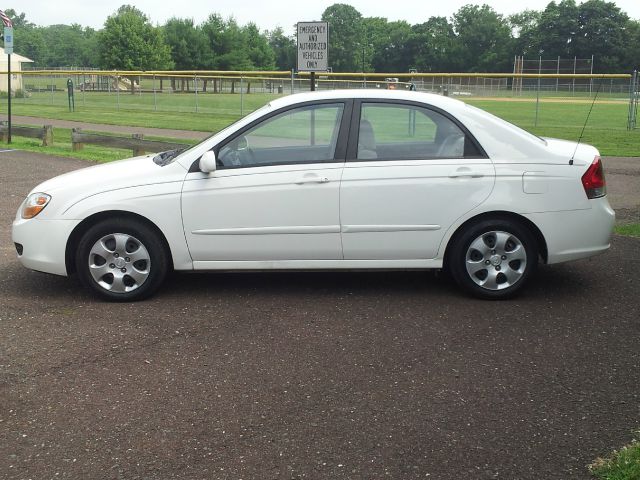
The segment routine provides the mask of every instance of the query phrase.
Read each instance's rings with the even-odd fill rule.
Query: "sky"
[[[323,11],[329,6],[335,3],[348,3],[353,6],[365,17],[384,17],[390,20],[405,20],[412,24],[424,22],[433,16],[450,16],[462,6],[468,4],[488,4],[499,13],[506,15],[522,11],[525,7],[519,2],[511,0],[486,0],[482,1],[464,0],[437,1],[433,0],[402,0],[397,3],[391,0],[358,0],[350,2],[346,0],[318,0],[311,2],[296,0],[189,0],[181,2],[171,2],[159,0],[122,0],[118,1],[64,0],[58,2],[49,0],[24,0],[4,3],[0,0],[0,10],[12,8],[19,13],[24,12],[28,20],[40,26],[55,24],[70,24],[74,23],[98,29],[102,27],[107,17],[116,11],[121,4],[127,3],[135,6],[146,14],[154,24],[164,24],[170,17],[191,18],[198,24],[205,20],[210,13],[219,13],[225,18],[232,16],[242,25],[251,22],[256,23],[261,30],[271,30],[278,26],[282,27],[286,34],[293,35],[295,31],[293,25],[299,21],[320,20]],[[640,19],[640,0],[619,0],[614,2],[633,19]],[[543,10],[550,0],[527,0],[526,9]]]

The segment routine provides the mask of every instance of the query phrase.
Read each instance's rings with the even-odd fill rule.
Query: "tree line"
[[[450,17],[431,17],[424,23],[411,24],[405,21],[390,21],[381,17],[365,17],[355,8],[346,4],[333,4],[323,12],[322,19],[330,24],[330,64],[334,72],[405,72],[413,68],[420,72],[507,72],[512,70],[514,55],[523,55],[527,58],[595,58],[595,72],[627,72],[640,66],[640,21],[632,19],[614,3],[603,0],[587,0],[579,5],[573,0],[551,1],[544,10],[526,10],[506,17],[487,5],[465,5]],[[14,23],[16,52],[33,59],[37,68],[56,67],[88,67],[129,70],[286,70],[295,69],[296,53],[295,25],[290,36],[280,27],[263,32],[253,23],[239,25],[236,20],[214,13],[197,26],[192,19],[175,17],[156,27],[143,12],[131,5],[124,5],[106,19],[102,29],[98,30],[76,24],[66,25],[37,26],[27,20],[25,14],[10,9],[5,11]]]

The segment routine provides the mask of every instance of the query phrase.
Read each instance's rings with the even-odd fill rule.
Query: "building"
[[[22,75],[17,74],[22,71],[22,63],[33,63],[33,60],[32,60],[15,53],[11,55],[11,70],[12,72],[11,87],[14,92],[19,89],[23,89],[23,82]],[[7,92],[7,85],[8,57],[3,48],[0,54],[0,72],[5,72],[0,74],[0,92]]]

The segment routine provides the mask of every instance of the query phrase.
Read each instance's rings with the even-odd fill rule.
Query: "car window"
[[[391,160],[416,159],[460,158],[466,156],[476,156],[480,154],[462,129],[447,117],[435,111],[411,105],[400,105],[369,103],[363,103],[361,109],[357,154],[357,160]]]
[[[285,164],[325,162],[333,160],[344,106],[342,103],[307,106],[288,110],[267,119],[227,143],[218,152],[218,162],[221,167],[233,168]]]

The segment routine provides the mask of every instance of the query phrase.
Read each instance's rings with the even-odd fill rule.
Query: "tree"
[[[6,9],[5,14],[11,19],[14,29],[14,42],[16,53],[19,53],[33,60],[37,64],[39,64],[44,50],[44,43],[39,30],[35,25],[27,20],[25,12],[19,14],[13,9]]]
[[[18,14],[14,9],[10,8],[4,11],[5,15],[11,19],[13,27],[16,29],[29,28],[33,28],[36,26],[27,20],[25,12]]]
[[[363,26],[362,15],[352,6],[345,4],[334,4],[327,8],[322,15],[322,20],[329,23],[329,43],[330,47],[329,56],[329,61],[333,71],[342,72],[356,72],[361,70],[361,56],[362,46],[366,44],[363,33]]]
[[[275,67],[275,55],[269,43],[267,36],[259,31],[257,27],[254,23],[250,23],[244,27],[244,31],[247,40],[248,56],[252,65],[252,69],[263,70],[273,70]]]
[[[501,15],[496,13],[489,5],[467,5],[460,8],[453,16],[453,24],[460,48],[459,53],[463,61],[464,69],[471,71],[495,72],[508,70],[510,62],[511,42],[511,33],[509,27]]]
[[[99,57],[102,68],[107,69],[136,70],[161,70],[174,68],[169,46],[165,43],[161,29],[152,26],[147,16],[135,7],[128,5],[122,5],[115,14],[108,17],[105,23],[104,28],[99,34]],[[134,93],[134,85],[133,78],[131,78],[131,93]]]
[[[635,70],[640,70],[640,21],[629,20],[627,27],[627,31],[629,38],[629,46],[623,64],[627,69],[628,71]]]
[[[181,19],[173,17],[163,26],[165,41],[170,48],[172,60],[177,70],[186,70],[209,69],[213,68],[213,55],[207,36],[200,27],[195,27],[192,19]]]
[[[525,10],[519,13],[511,15],[507,19],[513,35],[513,49],[514,55],[522,55],[530,57],[540,55],[539,38],[540,24],[542,13],[539,11],[529,10]]]
[[[371,70],[389,72],[402,72],[407,71],[412,62],[409,49],[409,40],[412,34],[411,26],[406,21],[388,22],[386,18],[377,17],[363,18],[363,43],[359,53],[363,53],[361,70],[366,71]]]
[[[72,25],[53,25],[45,27],[40,27],[38,30],[42,37],[43,42],[45,46],[42,51],[39,63],[44,66],[55,67],[93,67],[97,66],[95,53],[98,47],[97,36],[97,32],[89,27],[84,28],[77,24]]]
[[[412,34],[409,40],[410,55],[413,67],[422,72],[451,72],[460,71],[463,67],[459,46],[453,27],[445,17],[431,17],[427,22],[411,26]]]
[[[558,5],[554,1],[550,2],[541,14],[538,26],[537,41],[538,53],[547,57],[574,57],[574,42],[576,34],[578,30],[578,9],[574,0],[562,0]]]
[[[297,52],[296,43],[293,37],[289,37],[285,35],[282,27],[278,27],[268,34],[268,38],[269,44],[274,53],[275,59],[275,65],[278,70],[290,70],[296,67],[296,56]]]
[[[603,0],[588,0],[578,6],[578,27],[575,37],[574,54],[579,57],[588,58],[593,55],[597,58],[596,70],[603,72],[611,72],[627,68],[623,63],[626,56],[626,51],[630,46],[627,37],[626,28],[629,22],[629,17],[614,4]]]
[[[207,36],[215,59],[214,61],[216,69],[225,70],[252,70],[253,66],[248,53],[249,48],[248,43],[248,36],[245,30],[241,28],[233,18],[229,18],[226,22],[219,14],[211,14],[206,21],[202,24],[202,29]]]

